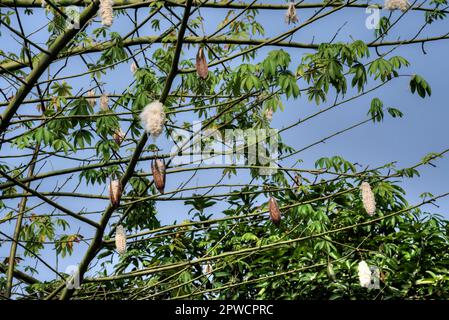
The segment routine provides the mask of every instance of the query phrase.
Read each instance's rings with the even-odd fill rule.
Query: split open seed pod
[[[109,109],[109,99],[108,95],[104,94],[100,96],[100,110],[103,111],[108,111]]]
[[[285,16],[285,20],[287,24],[299,22],[297,21],[299,20],[297,16],[295,4],[294,2],[290,2],[288,6],[287,12],[286,12]]]
[[[208,77],[208,66],[205,55],[204,56],[204,51],[202,47],[200,47],[197,53],[196,58],[196,70],[199,77],[204,80]]]
[[[119,179],[113,179],[115,180],[111,180],[109,186],[109,195],[111,203],[114,207],[115,207],[119,206],[122,193],[122,188],[121,183]]]
[[[153,159],[151,166],[153,177],[154,182],[156,187],[161,194],[165,194],[164,193],[166,178],[166,170],[165,161],[162,159],[155,159],[154,161]]]
[[[277,226],[279,226],[281,221],[281,214],[276,200],[274,197],[270,197],[268,204],[269,209],[270,217],[273,223]]]
[[[302,179],[301,175],[297,174],[296,174],[294,178],[294,185],[292,186],[296,186],[298,187],[302,185]]]
[[[117,128],[119,129],[116,129],[113,135],[113,138],[116,144],[119,145],[124,141],[125,134],[121,128]]]
[[[122,225],[118,225],[116,228],[115,240],[116,248],[117,252],[121,255],[125,253],[127,248],[126,238],[126,234],[124,229]]]
[[[95,90],[90,90],[89,92],[88,90],[87,97],[87,101],[90,106],[91,107],[93,108],[95,106],[96,102],[95,93],[96,95]]]
[[[134,62],[133,62],[130,67],[130,72],[131,70],[132,74],[135,74],[138,69],[138,67],[136,63]]]
[[[374,194],[369,183],[367,182],[362,182],[361,186],[360,186],[362,197],[362,201],[364,208],[368,215],[373,216],[376,210],[376,203]]]
[[[207,274],[211,274],[213,272],[213,268],[211,264],[210,265],[209,263],[205,265],[204,268],[204,273]]]
[[[99,11],[102,25],[106,27],[110,27],[112,25],[113,21],[113,7],[114,1],[112,0],[100,0]]]

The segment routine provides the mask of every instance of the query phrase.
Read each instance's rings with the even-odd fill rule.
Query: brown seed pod
[[[111,180],[109,186],[109,195],[111,203],[111,204],[115,207],[119,206],[122,193],[122,188],[120,180],[116,179],[115,180]]]
[[[120,145],[123,141],[125,137],[125,135],[121,128],[117,128],[113,134],[113,138],[117,145]]]
[[[204,80],[208,77],[208,65],[205,57],[203,48],[201,47],[200,47],[197,53],[196,58],[196,70],[199,77]]]
[[[89,92],[88,90],[87,97],[87,101],[90,106],[91,107],[93,108],[95,106],[97,98],[96,100],[95,95],[95,90],[90,90]]]
[[[302,179],[301,175],[297,174],[296,174],[294,178],[294,183],[293,187],[296,186],[298,187],[302,185]]]
[[[151,166],[153,177],[154,182],[156,186],[156,187],[161,194],[164,194],[165,183],[166,179],[166,169],[164,160],[159,159],[155,159],[154,161],[153,159]]]
[[[279,226],[281,221],[281,214],[276,200],[272,197],[270,197],[268,204],[269,209],[270,217],[273,223],[277,226]]]
[[[213,272],[213,268],[211,264],[208,264],[204,266],[204,270],[203,268],[205,274],[211,274]]]

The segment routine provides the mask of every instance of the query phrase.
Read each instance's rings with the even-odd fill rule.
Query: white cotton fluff
[[[369,216],[375,215],[374,214],[376,210],[376,204],[374,194],[372,191],[371,186],[366,182],[362,182],[361,186],[360,186],[362,198],[362,202],[364,207]]]
[[[100,0],[100,5],[99,10],[100,12],[101,22],[103,26],[109,27],[112,25],[113,21],[113,9],[112,7],[114,3],[113,0]]]
[[[127,248],[126,241],[126,234],[124,229],[122,225],[118,225],[116,228],[115,240],[116,248],[117,252],[121,255],[125,253]]]
[[[404,12],[410,7],[410,3],[406,0],[385,0],[384,7],[385,9],[390,10],[396,10],[398,9]]]
[[[96,98],[94,98],[95,94],[95,90],[90,90],[87,94],[88,98],[87,99],[88,104],[92,107],[94,107],[96,103]]]
[[[298,22],[298,18],[297,16],[295,4],[294,2],[290,2],[288,6],[287,12],[285,16],[285,20],[287,24],[294,23]]]
[[[146,132],[150,134],[155,139],[162,133],[164,126],[165,120],[165,116],[163,104],[157,100],[146,106],[140,114],[140,118],[143,126]]]
[[[360,284],[363,287],[369,287],[369,286],[371,283],[371,278],[372,274],[368,264],[364,261],[363,260],[359,262],[358,267],[358,273]]]
[[[109,98],[108,95],[104,94],[102,96],[101,94],[100,101],[100,108],[102,111],[106,111],[109,110],[109,105],[108,107],[109,102]]]
[[[138,68],[135,62],[133,62],[130,67],[130,70],[134,75],[135,73],[138,69]]]
[[[41,0],[41,6],[42,8],[46,8],[47,5],[46,0]]]

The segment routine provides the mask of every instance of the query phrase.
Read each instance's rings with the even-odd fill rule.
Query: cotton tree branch
[[[19,213],[17,219],[13,237],[14,241],[11,242],[11,246],[10,251],[8,268],[6,289],[5,296],[10,299],[11,293],[14,273],[17,244],[19,240],[22,227],[22,223],[27,202],[27,193],[25,193],[25,197],[21,199],[19,206]],[[37,144],[34,151],[33,155],[31,159],[31,164],[28,171],[28,176],[34,175],[34,171],[36,164],[36,160],[38,156],[40,146],[41,145]],[[29,182],[23,185],[27,187],[31,186]]]
[[[15,278],[20,280],[28,284],[33,284],[40,283],[40,281],[33,277],[19,270],[13,270],[13,274]],[[7,273],[8,267],[3,264],[0,264],[0,273]]]
[[[218,2],[212,1],[205,1],[201,6],[205,8],[237,9],[245,10],[248,6],[248,3],[227,1]],[[144,1],[136,0],[114,0],[114,9],[131,8],[138,8],[147,7],[159,1],[160,0],[148,0]],[[5,6],[30,7],[40,8],[43,0],[0,0],[0,4]],[[289,6],[286,4],[280,4],[259,3],[251,5],[251,9],[264,10],[286,10]],[[84,6],[91,3],[91,0],[58,0],[57,5],[61,7],[68,6]],[[320,8],[324,6],[338,6],[338,4],[331,4],[324,2],[317,2],[315,3],[304,3],[295,5],[297,9],[307,9]],[[164,5],[168,7],[184,7],[186,2],[184,1],[166,0]],[[372,4],[366,3],[368,4],[350,4],[346,7],[359,8],[366,8]],[[417,7],[411,10],[424,11],[432,11],[434,9]],[[384,7],[379,4],[375,4],[379,9]],[[195,1],[195,3],[199,3],[199,1]]]
[[[317,49],[320,44],[305,43],[285,41],[273,42],[268,42],[264,39],[241,39],[232,37],[218,36],[210,38],[204,37],[186,36],[184,43],[199,44],[207,43],[208,44],[226,44],[263,46],[284,47],[307,49]],[[69,57],[87,53],[101,52],[114,46],[114,41],[107,41],[94,45],[78,46],[66,51],[58,56],[55,61]],[[381,47],[400,45],[424,43],[441,40],[449,39],[448,33],[439,36],[408,40],[387,41],[377,42],[368,45],[368,47],[374,48]],[[167,38],[162,39],[160,36],[144,36],[123,40],[123,47],[130,47],[144,44],[161,43],[175,43],[177,39]],[[28,60],[20,62],[13,61],[3,62],[0,65],[1,74],[18,70],[27,67]]]

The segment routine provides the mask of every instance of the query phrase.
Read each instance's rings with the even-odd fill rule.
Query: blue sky
[[[400,55],[406,58],[412,65],[401,74],[419,74],[429,82],[432,88],[432,97],[424,99],[410,93],[408,77],[401,77],[393,80],[390,84],[372,93],[346,104],[285,132],[283,136],[284,142],[299,149],[360,121],[366,119],[371,99],[377,97],[383,101],[385,106],[398,108],[405,114],[403,119],[393,119],[387,115],[382,123],[369,123],[331,139],[326,143],[315,146],[285,162],[284,166],[290,166],[299,159],[303,160],[301,168],[312,169],[317,158],[339,155],[350,161],[359,163],[365,166],[375,167],[393,161],[398,161],[397,167],[407,167],[416,163],[429,152],[440,152],[448,147],[449,128],[447,124],[448,115],[447,94],[449,67],[445,60],[449,52],[449,40],[426,43],[424,55],[420,44],[400,47],[388,56]],[[338,28],[341,28],[335,41],[349,42],[355,39],[374,40],[373,31],[365,28],[365,20],[368,16],[363,9],[345,9],[301,30],[294,35],[292,41],[318,43],[330,41]],[[447,184],[449,180],[449,161],[447,157],[433,162],[437,166],[420,169],[421,177],[400,181],[407,192],[407,199],[412,204],[420,201],[419,195],[424,192],[430,192],[436,195],[449,191]],[[284,101],[286,111],[275,113],[271,127],[280,129],[329,105],[333,102],[331,94],[328,102],[318,106],[307,101],[306,96],[296,100]],[[389,36],[389,40],[411,38],[424,23],[424,14],[420,12],[410,12],[394,27]],[[183,201],[169,202],[157,202],[158,216],[164,225],[189,218],[186,212],[191,208],[184,206]],[[118,67],[103,79],[106,91],[120,93],[132,82],[129,63]],[[284,22],[283,11],[261,12],[258,19],[265,27],[267,38],[291,29]],[[85,208],[92,210],[102,210],[108,205],[106,201],[81,201],[69,198],[61,198],[57,201],[75,211]],[[200,9],[206,23],[206,33],[213,31],[226,14],[225,10]],[[218,183],[221,171],[203,171],[189,186]],[[439,21],[425,28],[420,37],[437,36],[449,32],[447,22]],[[73,256],[59,261],[59,270],[64,271],[65,267],[79,261],[88,245],[81,243],[76,248]],[[29,33],[46,22],[41,9],[36,9],[34,19],[24,19],[24,27]],[[53,159],[40,168],[42,172],[80,165],[76,162]],[[180,182],[191,176],[191,172],[168,175],[166,191],[175,190]],[[133,25],[123,16],[115,20],[111,29],[124,35]],[[449,198],[436,202],[441,207],[425,206],[427,210],[440,213],[449,218]],[[312,51],[303,49],[286,49],[291,55],[294,70],[304,54]],[[77,78],[69,81],[75,92],[80,88],[88,89],[90,82],[89,78]],[[86,69],[77,57],[69,61],[71,68],[65,74],[79,73]],[[74,233],[81,227],[86,238],[92,234],[92,230],[70,219]],[[239,176],[232,178],[232,183],[244,183],[248,181],[247,171],[239,172]],[[165,138],[160,138],[158,142],[165,153],[171,149],[172,143]],[[95,186],[77,192],[106,193],[105,186]],[[55,261],[55,252],[48,247],[41,255],[49,261]],[[314,9],[297,11],[301,23],[313,13]],[[180,122],[197,120],[193,114],[182,114],[176,119]],[[256,61],[263,59],[269,51],[277,49],[270,47],[259,50]],[[0,257],[8,256],[9,242],[0,245]],[[13,225],[1,224],[0,230],[12,234]],[[50,185],[57,182],[58,178],[50,178],[48,185],[40,185],[38,190],[43,191]],[[34,40],[44,42],[44,30],[32,36]],[[209,211],[216,215],[226,205],[218,204]],[[148,25],[141,30],[140,35],[155,34]],[[12,42],[3,41],[7,34],[2,34],[2,42],[12,46],[6,50],[14,50],[18,47]],[[63,190],[72,190],[78,180],[76,176]],[[44,205],[35,210],[41,214],[48,213],[49,207]],[[38,265],[45,278],[54,276],[47,270]],[[139,168],[149,171],[149,162],[139,163]],[[140,21],[147,15],[146,10],[140,10]],[[225,193],[229,188],[222,188],[214,192]],[[195,51],[194,47],[187,53],[193,57]],[[169,25],[161,20],[162,30]],[[393,19],[399,16],[400,12],[393,12]],[[33,198],[28,205],[39,203]],[[87,59],[100,56],[92,53]],[[1,154],[10,152],[3,147]],[[130,151],[125,151],[122,156],[130,155]],[[372,50],[371,59],[377,54]],[[284,1],[272,1],[272,3],[284,3]],[[378,50],[385,53],[386,47]],[[38,187],[38,183],[33,183],[34,188]],[[382,10],[382,15],[390,14]],[[23,253],[19,248],[19,256]],[[237,61],[230,66],[237,65]]]

